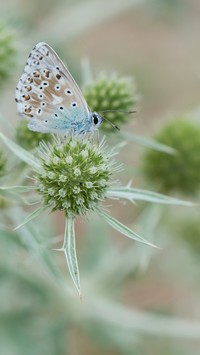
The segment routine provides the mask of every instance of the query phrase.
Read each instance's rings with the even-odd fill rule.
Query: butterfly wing
[[[75,81],[63,63],[53,49],[45,43],[41,42],[36,45],[30,53],[21,77],[16,88],[16,101],[19,114],[30,121],[28,126],[32,131],[59,133],[65,133],[68,131],[76,131],[89,130],[90,120],[89,121],[90,114],[87,105],[79,88]]]

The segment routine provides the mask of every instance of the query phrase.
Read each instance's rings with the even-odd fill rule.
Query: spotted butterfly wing
[[[93,114],[88,109],[87,105],[79,88],[75,81],[63,63],[51,47],[45,43],[41,42],[34,47],[29,56],[22,75],[16,88],[16,99],[18,111],[20,115],[29,120],[28,126],[30,130],[46,133],[49,132],[66,134],[70,131],[78,134],[94,130],[94,126],[91,119]]]

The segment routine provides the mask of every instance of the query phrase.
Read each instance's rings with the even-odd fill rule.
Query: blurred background
[[[130,241],[115,233],[100,220],[92,215],[86,222],[82,219],[76,223],[77,247],[83,294],[82,304],[74,292],[63,255],[53,250],[62,243],[64,222],[62,214],[44,216],[16,232],[11,229],[21,222],[24,216],[23,201],[10,201],[1,196],[0,205],[0,355],[38,355],[42,354],[97,355],[102,353],[109,355],[151,355],[199,354],[200,344],[200,233],[199,208],[174,207],[140,203],[136,204],[112,203],[112,214],[162,249],[155,250]],[[58,53],[84,91],[89,77],[98,78],[99,73],[116,74],[120,77],[134,77],[137,113],[128,117],[126,124],[118,122],[122,132],[128,132],[139,137],[153,138],[176,149],[178,154],[172,155],[144,147],[145,144],[135,144],[133,137],[127,140],[117,159],[125,165],[119,179],[126,185],[132,179],[134,187],[152,190],[185,199],[199,201],[200,181],[200,112],[199,108],[200,96],[200,2],[196,0],[99,0],[81,1],[48,0],[38,1],[11,0],[0,3],[0,117],[1,131],[20,144],[24,140],[14,100],[16,85],[22,72],[29,52],[38,42],[45,41]],[[20,185],[29,172],[16,158],[1,145],[0,166],[1,184]],[[115,132],[107,133],[108,145],[124,143],[124,139]],[[27,142],[34,138],[27,136]]]

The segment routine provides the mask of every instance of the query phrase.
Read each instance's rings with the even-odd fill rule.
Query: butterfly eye
[[[98,116],[94,114],[93,117],[93,122],[96,126],[99,122],[99,117]]]
[[[102,119],[97,113],[93,113],[92,117],[92,121],[95,126],[98,125],[99,127],[100,123],[101,125]]]

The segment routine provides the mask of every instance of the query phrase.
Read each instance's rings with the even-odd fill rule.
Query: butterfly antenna
[[[111,112],[120,112],[128,114],[136,113],[138,111],[135,110],[129,111],[114,109],[109,109],[107,110],[99,111],[100,113]]]
[[[120,131],[119,127],[118,126],[113,124],[111,121],[104,117],[103,116],[103,120],[107,122],[115,129],[119,131]]]
[[[136,112],[135,110],[129,111],[119,110],[115,109],[117,110],[113,109],[113,111],[111,108],[110,110],[106,110],[100,111],[100,113],[111,112],[120,112],[129,114],[136,113]],[[119,127],[118,126],[113,124],[111,121],[104,117],[103,116],[103,120],[104,120],[110,124],[111,126],[119,131],[120,131]]]

